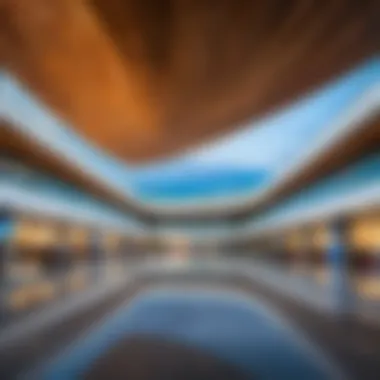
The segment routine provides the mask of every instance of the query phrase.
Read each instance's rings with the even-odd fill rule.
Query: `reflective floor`
[[[169,289],[157,291],[149,291],[139,296],[128,306],[123,308],[94,330],[67,353],[53,363],[43,378],[54,379],[104,378],[107,374],[113,378],[160,379],[198,378],[193,376],[201,376],[201,378],[218,379],[221,375],[220,367],[228,368],[223,378],[245,378],[278,379],[282,378],[327,379],[338,377],[326,360],[316,350],[301,337],[300,333],[292,329],[272,311],[257,301],[232,293],[204,291],[184,291]],[[185,356],[186,360],[181,367],[177,361],[183,361]],[[124,354],[127,347],[129,355]],[[156,356],[164,356],[159,360]]]
[[[279,267],[256,261],[218,260],[167,261],[155,260],[128,266],[123,270],[117,264],[104,269],[102,281],[92,282],[82,290],[72,289],[61,298],[46,304],[39,310],[21,317],[0,332],[0,379],[107,379],[111,378],[146,379],[299,379],[333,379],[337,378],[358,379],[379,379],[380,370],[380,327],[357,318],[347,319],[330,313],[318,305],[318,298],[322,294],[328,299],[328,282],[320,283],[300,272],[291,273]],[[86,273],[98,272],[96,267]]]

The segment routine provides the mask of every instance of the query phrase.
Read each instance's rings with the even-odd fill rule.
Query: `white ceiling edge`
[[[373,185],[352,194],[336,199],[332,199],[321,204],[317,203],[278,219],[273,222],[263,223],[257,222],[256,225],[238,227],[234,231],[220,230],[213,233],[188,235],[173,231],[171,234],[169,230],[164,234],[167,238],[174,237],[180,237],[187,238],[196,243],[200,243],[211,244],[215,242],[222,243],[235,243],[241,240],[247,240],[283,232],[303,225],[332,220],[341,216],[348,216],[376,209],[380,209],[380,184],[377,183]]]
[[[348,216],[376,209],[380,207],[380,183],[375,184],[345,197],[332,199],[321,204],[310,205],[302,210],[291,213],[273,222],[263,223],[257,222],[257,224],[249,226],[239,231],[238,239],[256,238],[264,235],[276,233],[307,224],[332,220],[342,216]]]
[[[13,186],[1,186],[0,191],[0,206],[9,208],[16,212],[35,215],[63,220],[94,228],[101,228],[119,232],[124,235],[142,238],[156,238],[160,240],[187,239],[192,242],[206,244],[237,242],[241,240],[254,239],[259,237],[278,233],[307,224],[330,220],[343,215],[350,215],[375,209],[380,207],[380,183],[371,186],[353,194],[337,199],[332,199],[319,204],[308,206],[303,209],[287,215],[273,222],[263,223],[259,222],[255,225],[238,227],[233,230],[223,227],[213,231],[205,231],[201,228],[192,230],[192,234],[188,231],[168,228],[164,230],[149,230],[133,226],[129,223],[124,223],[107,218],[101,218],[97,215],[78,210],[75,206],[70,208],[66,202],[61,203],[18,189]]]
[[[52,148],[48,138],[42,140],[30,129],[24,127],[22,122],[13,114],[5,113],[7,107],[3,104],[3,113],[12,124],[17,132],[30,139],[44,149],[59,156],[68,166],[75,167],[110,191],[119,199],[124,199],[127,204],[135,206],[141,210],[169,216],[179,216],[185,213],[199,213],[203,214],[211,212],[233,211],[237,208],[251,207],[264,201],[280,186],[312,163],[314,159],[330,149],[353,133],[363,127],[368,120],[380,115],[380,85],[376,84],[364,92],[360,98],[336,120],[332,122],[330,127],[325,128],[326,133],[322,134],[320,139],[315,142],[309,150],[279,176],[266,186],[257,192],[234,197],[230,196],[213,201],[209,199],[202,201],[198,200],[193,203],[179,203],[174,205],[166,204],[158,205],[152,202],[140,200],[125,188],[109,183],[108,179],[98,173],[84,162],[79,163],[76,157],[62,149]],[[43,106],[35,105],[41,108],[49,122],[55,124],[59,123],[43,109]]]
[[[292,177],[296,177],[299,172],[305,169],[319,157],[332,149],[351,135],[364,128],[367,122],[380,116],[380,84],[375,84],[370,89],[366,90],[360,98],[348,109],[327,127],[318,139],[312,143],[310,149],[300,156],[297,161],[291,164],[276,177],[267,185],[257,192],[245,196],[229,197],[223,200],[218,199],[214,205],[211,200],[206,203],[186,204],[173,206],[167,205],[158,205],[150,204],[150,210],[167,215],[179,215],[187,211],[204,213],[225,210],[232,211],[237,208],[251,207],[264,201],[270,197],[276,189],[289,181]]]
[[[127,221],[123,222],[117,217],[105,217],[101,211],[91,210],[91,207],[82,207],[78,208],[75,204],[52,197],[44,195],[40,195],[10,184],[1,184],[0,189],[0,207],[19,213],[36,215],[42,217],[52,218],[85,225],[89,227],[97,228],[108,229],[122,233],[128,233],[141,232],[141,228]]]

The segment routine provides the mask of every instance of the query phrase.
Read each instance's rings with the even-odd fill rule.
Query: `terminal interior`
[[[209,57],[219,71],[206,79],[200,58],[210,51],[198,41],[208,29],[205,17],[194,34],[193,16],[206,17],[208,4],[187,17],[179,4],[174,14],[189,30],[178,28],[178,42],[185,41],[193,49],[194,61],[187,68],[188,53],[172,57],[163,45],[164,31],[152,15],[138,17],[144,6],[131,8],[131,34],[145,19],[149,41],[156,30],[159,51],[138,50],[138,40],[121,39],[125,27],[117,13],[130,7],[133,1],[93,1],[96,14],[102,14],[99,24],[74,2],[60,0],[68,31],[57,21],[55,32],[60,36],[54,49],[42,29],[57,17],[53,5],[41,20],[34,18],[47,1],[38,1],[33,11],[25,0],[15,8],[6,0],[4,9],[12,21],[0,27],[0,36],[6,40],[0,76],[0,379],[380,379],[380,59],[375,40],[340,58],[328,46],[344,51],[344,35],[329,46],[324,35],[315,44],[326,52],[326,70],[313,63],[309,71],[283,71],[296,78],[294,85],[276,80],[276,86],[264,81],[256,90],[263,99],[256,99],[247,82],[277,72],[274,65],[265,70],[245,52],[249,43],[243,40],[235,49],[236,59],[219,66]],[[295,63],[304,68],[308,43],[312,42],[313,28],[299,46],[289,22],[288,31],[295,59],[297,46],[304,48]],[[242,69],[248,77],[246,86],[238,75],[223,79],[224,73],[238,68],[241,56],[249,62]],[[307,11],[329,27],[336,14],[324,20],[317,6]],[[351,30],[354,13],[348,9],[340,30]],[[262,46],[270,45],[269,21],[263,24]],[[92,50],[98,53],[91,76],[88,55]],[[120,81],[123,66],[128,84],[137,85],[130,91]],[[122,66],[109,47],[121,48]],[[83,53],[83,67],[73,53],[76,48]],[[195,67],[194,84],[184,74]],[[377,2],[366,1],[368,9],[376,10]],[[220,24],[227,28],[228,23],[220,10]],[[215,54],[221,54],[220,39],[216,39]],[[160,93],[158,105],[148,95]],[[369,16],[362,10],[357,25]],[[78,32],[77,46],[69,31]],[[103,73],[106,64],[115,77]],[[359,25],[356,47],[362,40]],[[226,47],[233,49],[233,42],[226,40]],[[277,69],[285,70],[285,58]],[[165,82],[158,81],[161,68]],[[124,119],[126,127],[114,126]],[[157,15],[167,12],[156,7]],[[242,26],[235,37],[246,31]]]

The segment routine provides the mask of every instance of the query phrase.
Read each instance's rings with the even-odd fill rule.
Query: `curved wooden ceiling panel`
[[[292,0],[240,1],[218,0],[0,0],[0,56],[4,65],[15,73],[51,107],[83,134],[114,154],[131,161],[140,162],[168,156],[225,132],[250,118],[257,117],[287,102],[380,50],[380,2],[376,0]]]

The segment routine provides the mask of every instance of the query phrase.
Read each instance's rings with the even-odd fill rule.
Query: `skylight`
[[[85,169],[102,177],[129,196],[139,201],[155,205],[190,204],[202,204],[202,202],[222,202],[226,198],[251,195],[268,185],[285,167],[299,158],[302,153],[309,148],[315,139],[319,136],[367,90],[376,83],[380,83],[380,58],[377,57],[321,89],[283,109],[258,121],[245,125],[243,129],[177,158],[143,167],[133,167],[108,156],[76,135],[62,122],[55,117],[35,99],[13,78],[4,73],[1,77],[1,97],[0,112],[3,117],[13,122],[17,128],[35,137],[60,153],[77,162]]]

